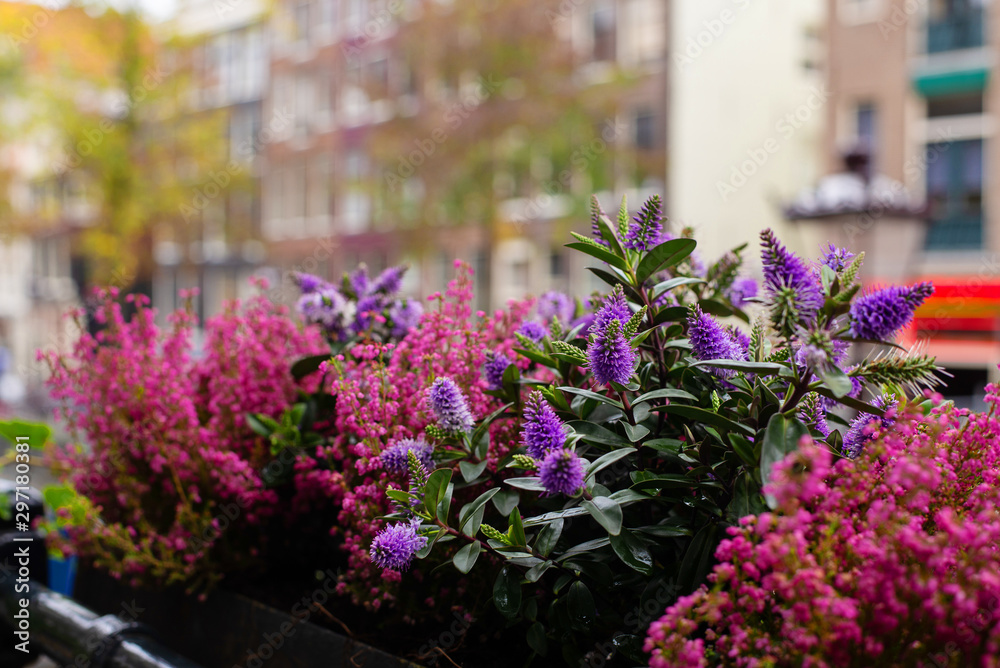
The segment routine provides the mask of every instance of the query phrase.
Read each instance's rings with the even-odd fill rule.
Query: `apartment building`
[[[563,249],[570,228],[589,229],[585,206],[591,192],[604,189],[607,206],[616,208],[615,193],[629,192],[636,207],[644,195],[663,192],[666,180],[666,0],[583,0],[562,5],[538,18],[554,28],[574,61],[566,74],[577,92],[564,99],[585,108],[603,85],[625,91],[610,110],[605,100],[590,106],[592,133],[586,142],[566,141],[561,157],[549,156],[523,139],[530,109],[544,105],[523,91],[515,76],[498,79],[457,55],[489,40],[490,25],[473,23],[457,6],[451,18],[440,3],[415,0],[281,0],[271,16],[270,79],[263,117],[291,119],[265,146],[262,233],[268,247],[268,263],[283,277],[292,269],[334,277],[363,261],[373,272],[402,261],[410,265],[408,290],[424,293],[442,289],[453,274],[454,259],[469,261],[476,272],[481,307],[502,305],[507,299],[559,288],[585,295],[592,284],[583,262]],[[464,203],[449,202],[449,185],[437,174],[452,171],[456,182],[468,176],[453,171],[467,158],[462,147],[488,145],[498,158],[470,191]],[[460,29],[439,31],[430,43],[418,32],[432,25],[460,25]],[[559,132],[561,118],[551,118],[553,132]]]
[[[907,259],[906,281],[933,280],[938,291],[919,312],[906,342],[924,341],[928,351],[956,377],[949,383],[951,392],[973,396],[988,378],[996,380],[1000,351],[1000,173],[993,166],[1000,163],[1000,144],[993,140],[1000,106],[1000,88],[996,84],[996,54],[1000,15],[996,5],[979,0],[827,0],[828,20],[827,85],[830,94],[823,153],[829,161],[828,171],[837,171],[837,155],[850,146],[861,144],[869,148],[873,169],[900,183],[928,203],[928,221]],[[905,245],[892,235],[876,234],[887,222],[876,217],[857,220],[856,234],[869,235],[877,242],[872,254],[898,256]]]

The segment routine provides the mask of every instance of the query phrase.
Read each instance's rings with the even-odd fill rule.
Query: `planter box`
[[[289,612],[275,609],[241,595],[221,590],[210,593],[204,602],[176,590],[157,592],[131,589],[103,573],[81,567],[74,599],[98,613],[128,616],[154,629],[162,643],[207,668],[331,668],[336,666],[375,668],[421,668],[417,665],[301,619],[301,608],[296,611],[298,619]]]

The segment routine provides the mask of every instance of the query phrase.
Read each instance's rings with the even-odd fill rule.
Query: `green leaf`
[[[686,527],[666,525],[649,525],[651,526],[639,527],[633,530],[657,538],[668,538],[688,536],[692,534],[691,529]]]
[[[642,444],[642,447],[647,447],[658,451],[674,453],[678,453],[684,445],[684,442],[673,438],[659,438],[646,441]]]
[[[690,393],[683,390],[671,388],[664,388],[647,392],[637,397],[633,401],[633,406],[659,398],[676,399],[682,399],[692,401],[697,401],[696,397]]]
[[[47,506],[54,510],[68,506],[77,499],[77,493],[70,487],[63,485],[49,485],[44,488],[43,493],[43,497]]]
[[[527,539],[524,530],[521,516],[519,510],[515,507],[511,512],[509,518],[509,530],[508,534],[513,542],[514,546],[527,546]]]
[[[463,547],[457,552],[453,558],[453,562],[455,566],[461,573],[465,574],[469,573],[477,560],[482,550],[481,543],[477,540]]]
[[[699,307],[706,313],[719,317],[728,317],[734,315],[734,310],[728,305],[718,301],[710,299],[705,299],[700,301],[699,302]]]
[[[562,561],[579,554],[600,549],[610,544],[609,536],[586,541],[570,548],[556,558],[557,561]]]
[[[617,535],[621,532],[623,517],[623,513],[619,504],[607,497],[594,497],[593,500],[584,500],[581,504],[596,521],[611,535]]]
[[[636,271],[637,280],[642,283],[650,276],[664,268],[678,264],[691,254],[697,244],[693,239],[680,238],[667,241],[650,250],[641,261]]]
[[[628,447],[614,450],[603,455],[589,465],[586,471],[587,476],[593,475],[622,458],[636,452],[636,448]]]
[[[452,470],[448,469],[437,469],[431,473],[425,486],[424,506],[427,512],[432,516],[438,516],[438,504],[447,493],[447,489],[452,477]],[[447,515],[443,518],[439,517],[443,522],[447,523]]]
[[[675,277],[659,283],[653,287],[653,296],[655,298],[668,291],[681,286],[697,284],[707,282],[703,279],[690,277]]]
[[[568,425],[587,442],[595,443],[622,448],[632,448],[631,443],[623,437],[595,423],[581,420],[569,421]]]
[[[781,374],[781,372],[788,370],[786,366],[778,363],[766,362],[756,362],[721,359],[715,359],[696,362],[691,366],[696,367],[707,366],[715,368],[729,369],[739,371],[746,373],[754,373],[760,375],[768,375]]]
[[[755,467],[757,464],[757,458],[755,457],[753,444],[743,435],[732,432],[728,434],[730,443],[734,451],[747,466]]]
[[[547,557],[555,547],[562,533],[565,522],[563,519],[556,519],[542,528],[535,540],[534,549],[537,553]]]
[[[486,467],[487,461],[484,460],[477,464],[473,464],[467,461],[461,461],[459,464],[459,468],[462,476],[465,482],[470,482],[479,477]]]
[[[539,622],[535,622],[527,629],[526,639],[529,647],[540,656],[545,656],[547,653],[547,640],[544,626]]]
[[[626,432],[628,439],[633,443],[637,443],[650,433],[650,429],[641,424],[633,425],[623,421],[622,425]]]
[[[612,266],[617,267],[623,271],[628,271],[628,264],[621,258],[615,255],[604,247],[581,242],[575,242],[564,245],[567,247],[584,253],[607,263]]]
[[[503,481],[507,484],[513,487],[529,491],[542,492],[546,491],[545,487],[540,483],[540,479],[536,476],[524,476],[526,477],[514,478],[509,478]]]
[[[491,500],[494,506],[501,515],[505,516],[509,515],[511,511],[519,503],[519,494],[511,490],[500,490]]]
[[[827,398],[832,399],[845,406],[852,409],[879,417],[883,417],[885,413],[884,409],[877,408],[860,400],[846,396],[838,398],[828,388],[821,386],[812,387],[811,385],[810,389]]]
[[[14,420],[0,421],[0,434],[10,441],[13,444],[18,443],[18,437],[22,437],[20,443],[26,443],[33,448],[41,448],[48,442],[51,437],[52,431],[46,424],[29,422],[15,419]],[[27,436],[27,441],[23,438]]]
[[[620,257],[625,257],[625,249],[623,248],[619,239],[610,225],[610,221],[603,215],[597,215],[597,226],[600,232],[602,238],[610,244],[612,253]]]
[[[514,348],[513,352],[539,364],[554,369],[558,369],[558,365],[554,359],[542,352],[529,350],[521,348]]]
[[[684,306],[670,306],[659,309],[654,315],[652,321],[654,326],[660,325],[666,322],[673,322],[685,320],[688,316],[689,312],[688,308]]]
[[[596,609],[593,595],[583,582],[575,581],[570,587],[566,595],[568,611],[573,624],[583,629],[589,628],[596,620]]]
[[[780,413],[776,413],[769,421],[765,431],[761,455],[760,473],[762,485],[766,486],[770,483],[774,465],[790,453],[798,449],[799,440],[809,433],[808,428],[797,419],[789,419]],[[774,505],[774,498],[768,498],[768,503],[773,509]]]
[[[624,410],[624,405],[618,401],[599,393],[570,386],[562,386],[557,389],[565,392],[601,402],[615,407],[620,410]]]
[[[682,560],[678,573],[679,584],[685,594],[693,592],[706,578],[714,562],[714,553],[718,543],[719,525],[713,523],[705,526],[694,536]]]
[[[266,438],[270,437],[273,432],[273,429],[268,427],[262,420],[262,416],[249,413],[245,415],[245,421],[252,431],[258,435]]]
[[[727,509],[730,516],[734,523],[741,517],[749,515],[756,515],[767,510],[760,491],[760,487],[753,481],[748,472],[744,471],[737,478],[734,488],[733,498]]]
[[[483,493],[473,501],[465,505],[460,512],[458,531],[462,532],[474,515],[484,508],[485,504],[495,495],[500,491],[500,488],[493,488]],[[478,531],[479,527],[470,528],[470,535],[475,535]]]
[[[537,582],[548,569],[555,565],[554,561],[544,560],[529,568],[529,569],[525,574],[525,579],[529,582]]]
[[[820,377],[837,399],[841,399],[852,391],[853,387],[851,380],[843,371],[832,365],[824,365],[814,370],[819,377]]]
[[[506,403],[488,416],[478,424],[470,439],[471,444],[475,447],[480,445],[488,433],[491,423],[508,409],[513,406],[513,403]],[[485,452],[480,458],[485,459]]]
[[[319,370],[322,363],[331,359],[331,352],[325,354],[321,354],[309,356],[298,360],[291,366],[291,374],[297,381]]]
[[[493,600],[498,611],[506,617],[513,618],[517,613],[521,604],[521,594],[520,579],[513,567],[504,565],[495,581],[493,591]]]
[[[653,559],[646,545],[628,529],[622,529],[618,535],[610,536],[609,541],[616,555],[629,567],[644,575],[652,574]]]
[[[702,485],[699,481],[682,474],[656,474],[646,471],[636,471],[632,473],[635,482],[630,489],[637,490],[657,489],[672,488],[694,488]]]
[[[671,404],[667,406],[657,406],[654,410],[667,412],[668,414],[675,415],[714,426],[725,431],[738,431],[753,436],[755,432],[750,426],[731,420],[711,411],[697,407]]]

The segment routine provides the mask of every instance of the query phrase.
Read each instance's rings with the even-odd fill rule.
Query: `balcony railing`
[[[977,215],[970,215],[933,221],[928,231],[926,242],[927,250],[941,251],[950,250],[970,250],[982,248],[982,235],[983,223],[982,214]]]
[[[950,12],[940,18],[932,19],[928,22],[927,43],[927,53],[936,53],[978,47],[984,45],[984,19],[982,7],[970,7],[965,9]]]

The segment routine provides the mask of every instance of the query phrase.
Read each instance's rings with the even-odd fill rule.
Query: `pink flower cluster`
[[[268,443],[249,429],[244,418],[249,411],[276,416],[296,398],[298,390],[315,389],[294,381],[289,371],[292,360],[324,351],[325,345],[315,328],[302,329],[279,307],[258,295],[243,306],[236,302],[205,324],[204,351],[196,357],[192,346],[193,315],[184,309],[169,316],[170,328],[161,332],[145,297],[126,296],[136,313],[126,319],[114,289],[98,293],[97,321],[103,328],[95,337],[84,331],[69,355],[44,355],[53,371],[49,382],[53,397],[64,407],[58,411],[80,443],[52,453],[53,464],[100,515],[70,529],[75,548],[117,576],[166,584],[179,581],[194,585],[221,577],[230,561],[252,550],[230,548],[246,532],[226,529],[231,525],[250,526],[274,510],[275,494],[263,486],[260,469],[270,460]]]
[[[1000,666],[1000,420],[995,416],[1000,390],[995,384],[987,387],[989,410],[976,414],[944,403],[925,415],[904,414],[892,430],[869,443],[857,460],[834,459],[827,447],[807,441],[780,465],[770,492],[778,501],[777,511],[743,519],[720,545],[710,584],[678,600],[649,630],[645,646],[652,667],[762,666]]]
[[[350,360],[341,355],[327,367],[336,373],[331,393],[337,396],[336,443],[316,459],[329,458],[331,472],[314,486],[303,487],[300,474],[299,499],[336,496],[342,499],[338,526],[333,529],[343,537],[349,565],[339,586],[341,592],[350,593],[357,603],[376,608],[393,597],[393,583],[399,582],[399,574],[373,566],[368,548],[385,523],[380,517],[392,512],[384,491],[395,478],[384,470],[378,455],[398,439],[417,437],[435,418],[425,403],[425,393],[437,377],[449,377],[462,389],[474,418],[482,418],[501,406],[496,398],[486,394],[488,384],[482,373],[488,350],[510,353],[516,342],[512,335],[530,310],[531,302],[514,303],[490,317],[472,311],[473,289],[472,271],[466,264],[456,263],[458,274],[443,295],[432,295],[428,300],[437,302],[437,309],[427,309],[417,327],[396,343],[363,343],[354,347]],[[495,471],[496,463],[519,444],[517,423],[499,420],[491,427],[490,470]]]

